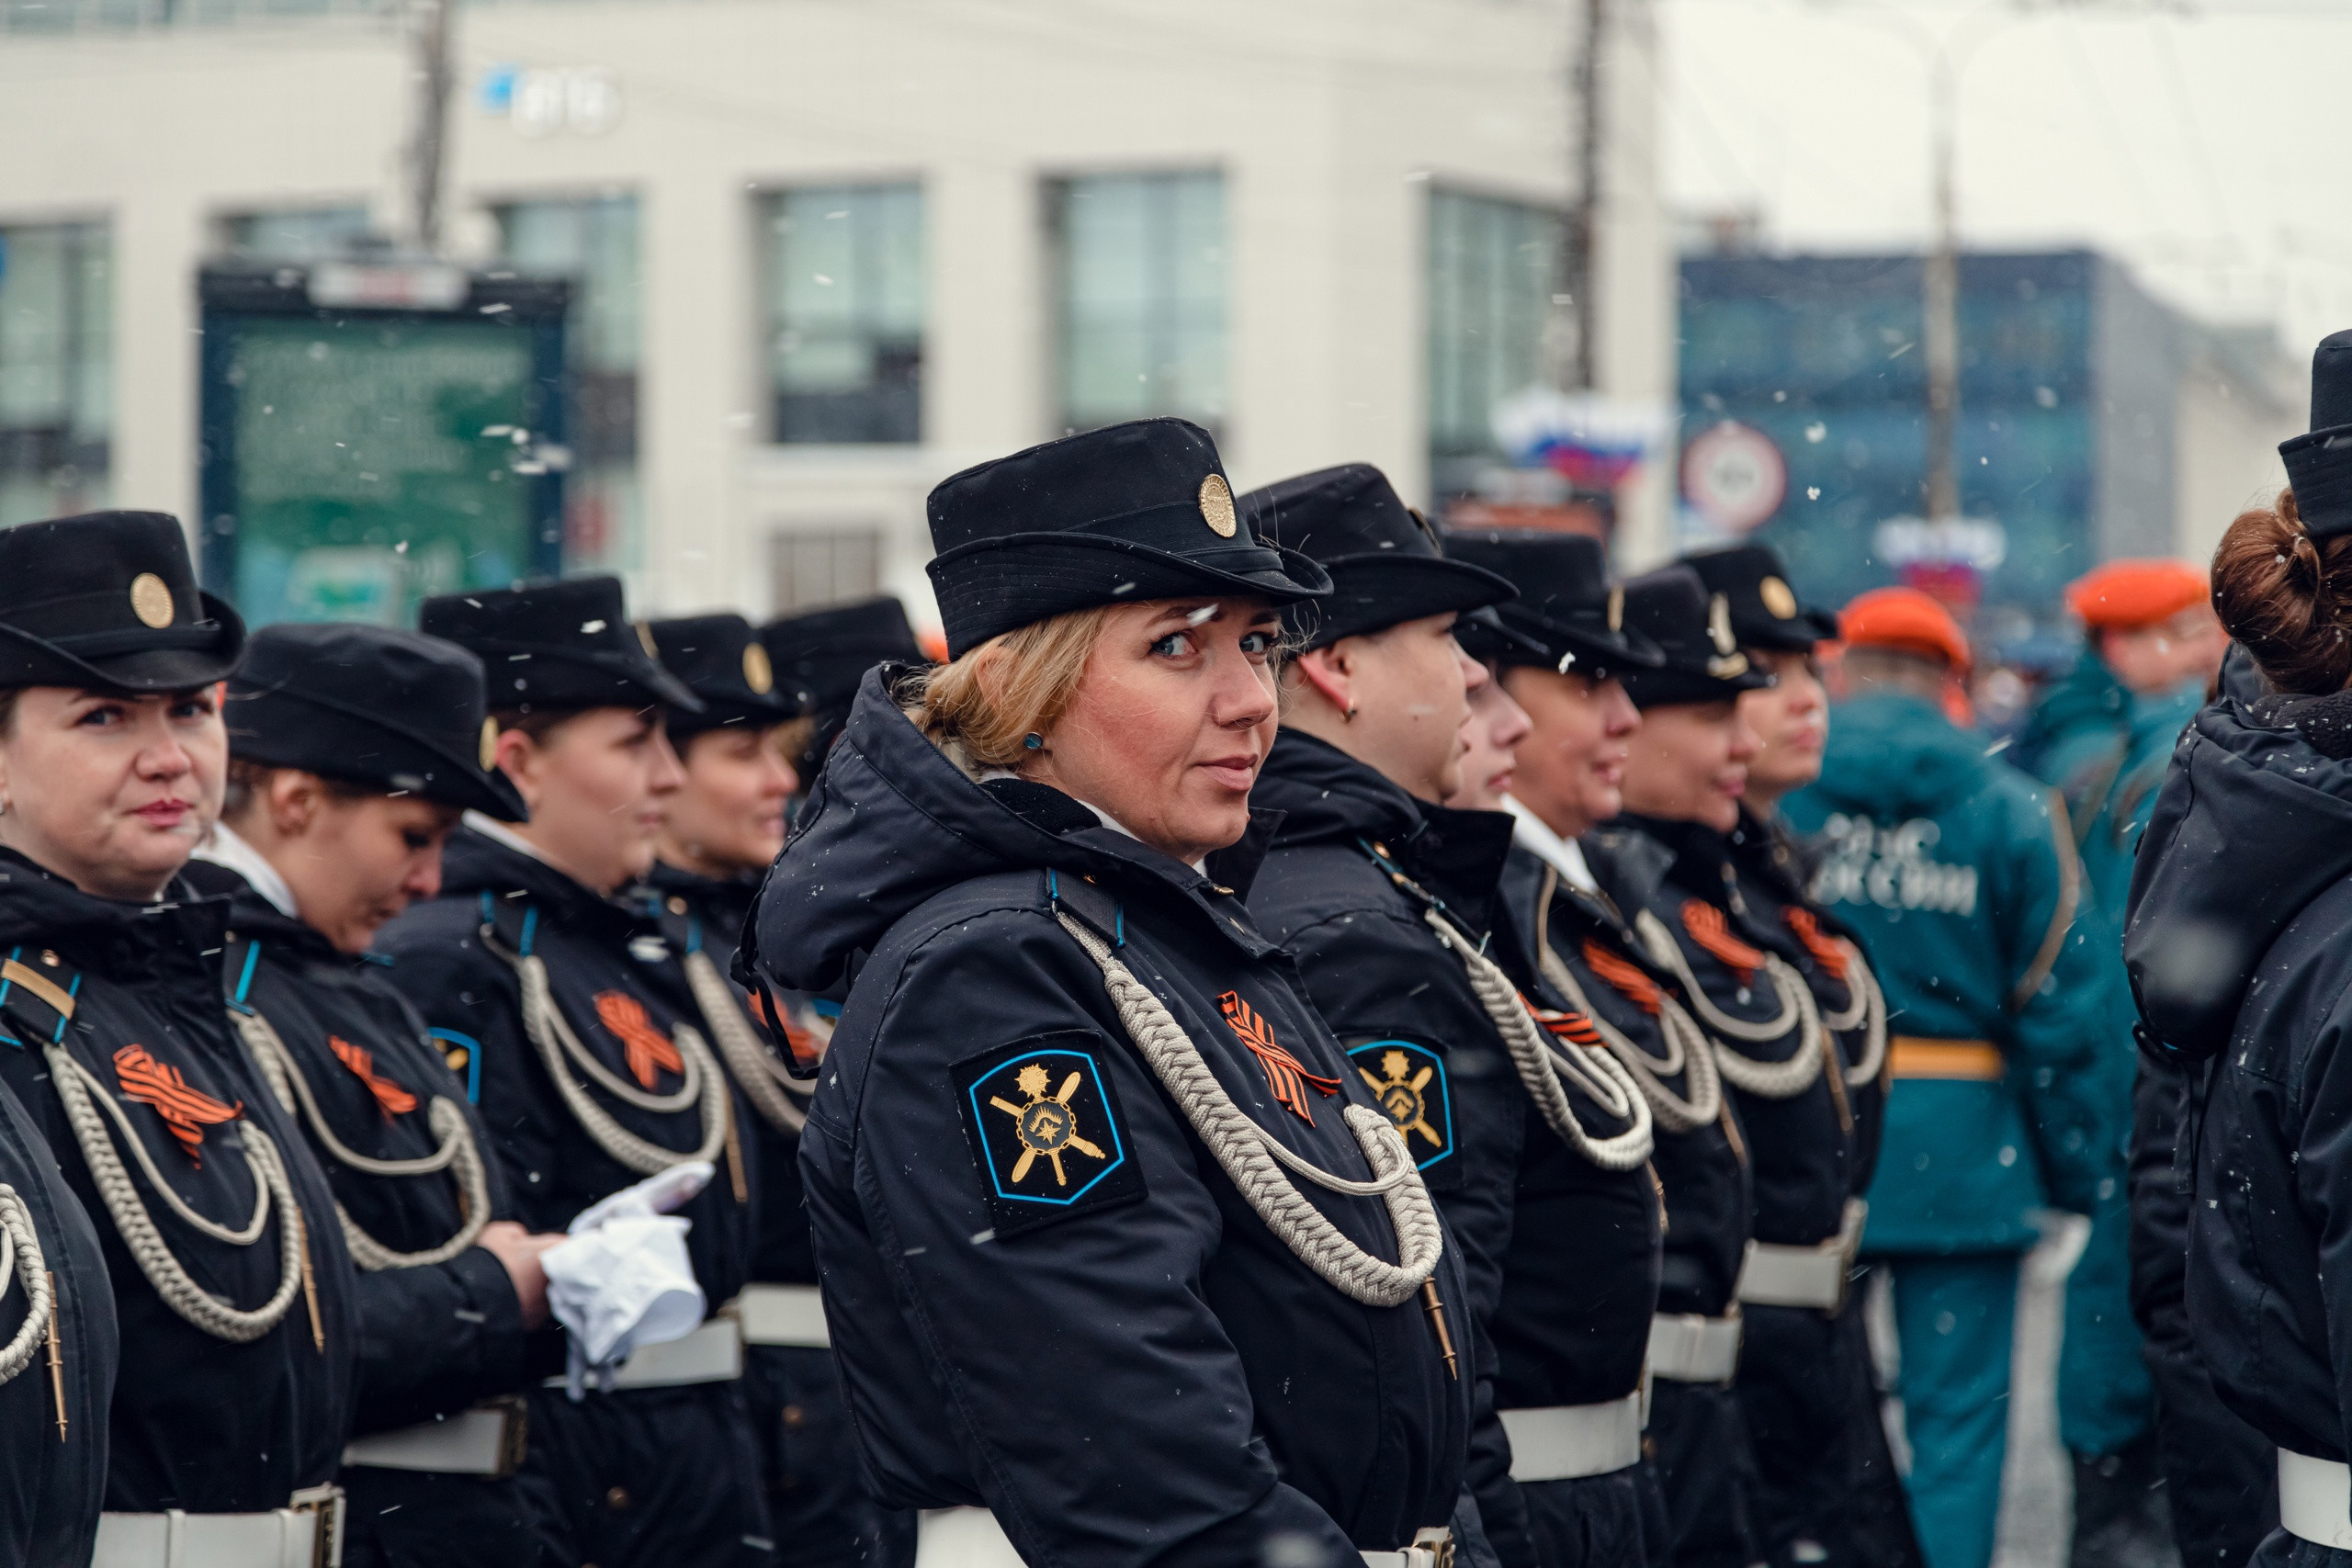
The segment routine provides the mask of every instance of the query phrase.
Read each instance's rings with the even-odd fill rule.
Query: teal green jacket
[[[2135,695],[2119,682],[2094,648],[2086,647],[2074,668],[2043,696],[2018,746],[2018,763],[2062,792],[2087,879],[2109,926],[2120,931],[2136,846],[2180,735],[2204,703],[2201,682],[2188,682],[2169,693]]]
[[[2086,1213],[2120,1190],[2122,1121],[2129,1113],[2102,1068],[2111,1034],[2108,974],[2116,940],[2083,886],[2071,839],[2047,789],[1951,724],[1933,705],[1907,695],[1874,692],[1835,707],[1821,781],[1784,803],[1790,827],[1814,839],[1824,856],[1813,896],[1860,933],[1885,993],[1899,1059],[1899,1038],[1987,1042],[1999,1049],[2005,1071],[1998,1079],[1895,1076],[1888,1098],[1883,1149],[1871,1190],[1865,1249],[1884,1255],[2020,1251],[2038,1238],[2027,1214],[2048,1205]]]

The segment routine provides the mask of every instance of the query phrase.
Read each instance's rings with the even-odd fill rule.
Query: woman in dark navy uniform
[[[529,808],[529,821],[511,827],[469,812],[445,853],[441,893],[390,921],[378,940],[393,980],[445,1045],[480,1066],[478,1103],[524,1224],[559,1231],[590,1205],[646,1177],[694,1160],[714,1163],[718,1176],[679,1212],[691,1224],[685,1242],[710,1316],[686,1338],[634,1352],[609,1386],[536,1388],[529,1393],[529,1449],[521,1477],[564,1561],[624,1565],[768,1563],[776,1549],[761,1495],[757,1447],[740,1387],[742,1348],[734,1318],[719,1314],[749,1277],[756,1228],[757,1144],[741,1137],[737,1107],[683,967],[642,896],[621,896],[650,869],[663,805],[682,778],[663,729],[664,705],[695,712],[702,705],[650,658],[650,635],[626,618],[617,580],[595,578],[427,600],[421,625],[478,653],[488,673],[496,758]]]
[[[1647,1562],[1664,1551],[1638,1477],[1642,1369],[1655,1300],[1658,1235],[1648,1107],[1618,1064],[1543,1027],[1521,998],[1533,976],[1497,896],[1513,829],[1509,815],[1439,804],[1460,786],[1468,700],[1492,679],[1454,640],[1455,616],[1509,597],[1510,583],[1480,567],[1442,558],[1436,539],[1373,468],[1356,464],[1283,481],[1243,498],[1261,531],[1300,540],[1335,582],[1306,649],[1284,668],[1283,728],[1254,799],[1285,817],[1250,899],[1254,916],[1297,958],[1310,995],[1348,1051],[1351,1068],[1392,1114],[1464,1249],[1483,1385],[1499,1416],[1473,1434],[1470,1475],[1487,1536],[1507,1568]]]
[[[2213,601],[2225,626],[2261,671],[2260,692],[2229,679],[2184,735],[2139,851],[2124,947],[2148,1047],[2188,1073],[2186,1122],[2170,1179],[2192,1184],[2185,1294],[2195,1346],[2222,1402],[2278,1447],[2278,1522],[2250,1560],[2263,1565],[2352,1565],[2352,1207],[2344,1128],[2352,1123],[2352,1060],[2342,1045],[2352,1005],[2352,331],[2324,340],[2313,360],[2312,432],[2281,445],[2291,489],[2233,521],[2213,558]]]
[[[740,615],[713,615],[650,623],[659,659],[705,704],[700,714],[673,713],[668,727],[685,777],[666,806],[657,860],[648,883],[662,932],[686,969],[707,1029],[749,1108],[743,1132],[758,1144],[760,1233],[751,1275],[737,1305],[746,1342],[745,1393],[762,1446],[769,1506],[777,1540],[790,1543],[794,1562],[820,1568],[895,1561],[911,1551],[913,1520],[876,1509],[859,1484],[854,1441],[829,1348],[797,1161],[799,1134],[813,1081],[795,1079],[744,1010],[749,999],[725,977],[763,875],[782,848],[787,803],[799,783],[779,743],[800,713],[803,693],[780,687],[765,648]],[[797,998],[773,997],[813,1057],[823,1028]]]
[[[113,1303],[96,1233],[31,1118],[4,1084],[0,1084],[0,1255],[7,1260],[0,1271],[0,1448],[10,1459],[0,1477],[0,1568],[44,1568],[48,1563],[86,1563],[93,1548],[105,1491],[108,1408],[118,1356]]]
[[[356,1329],[352,1269],[326,1180],[229,1027],[218,980],[227,901],[195,898],[179,874],[220,812],[228,754],[216,689],[243,649],[243,627],[226,604],[198,592],[178,523],[158,513],[115,512],[0,531],[0,684],[9,692],[0,763],[0,1077],[35,1120],[99,1234],[115,1299],[122,1357],[110,1414],[107,1503],[94,1560],[108,1568],[306,1566],[340,1508],[333,1480],[348,1425]]]
[[[350,1500],[345,1568],[531,1564],[538,1552],[531,1510],[512,1473],[526,1447],[520,1390],[561,1364],[560,1335],[533,1335],[548,1319],[547,1284],[537,1256],[563,1237],[525,1233],[465,1086],[368,948],[378,929],[412,901],[438,891],[442,847],[464,808],[514,821],[524,811],[510,784],[479,759],[484,711],[481,661],[463,649],[411,632],[334,624],[275,626],[256,633],[229,692],[231,769],[227,812],[188,874],[193,885],[233,901],[222,970],[232,1021],[333,1183],[358,1272],[361,1343],[354,1432],[342,1474]]]
[[[929,499],[950,662],[932,671],[871,673],[758,906],[753,942],[766,979],[808,993],[852,981],[801,1143],[826,1310],[869,1488],[885,1506],[927,1509],[921,1561],[1142,1564],[1430,1564],[1452,1555],[1472,1383],[1461,1267],[1406,1146],[1241,901],[1262,851],[1248,802],[1276,724],[1273,659],[1282,609],[1325,590],[1319,568],[1265,544],[1240,521],[1207,433],[1179,420],[1146,420],[1059,441],[951,477]]]

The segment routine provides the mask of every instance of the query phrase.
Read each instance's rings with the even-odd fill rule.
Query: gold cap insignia
[[[173,596],[168,587],[159,576],[151,572],[141,572],[130,583],[129,597],[133,613],[143,625],[153,629],[161,629],[171,625],[175,617],[175,608]]]
[[[659,660],[659,651],[649,623],[641,620],[634,623],[634,629],[641,648],[648,657]]]
[[[1707,661],[1706,670],[1711,677],[1720,680],[1731,680],[1748,673],[1750,664],[1745,653],[1736,651],[1728,655],[1711,657]]]
[[[1213,473],[1201,481],[1198,495],[1199,508],[1210,530],[1222,538],[1233,538],[1238,531],[1238,522],[1233,497],[1227,480],[1221,475]]]
[[[1723,592],[1711,595],[1708,615],[1708,635],[1718,655],[1728,656],[1736,652],[1737,646],[1733,634],[1727,598]]]
[[[1788,584],[1777,576],[1765,576],[1758,585],[1758,593],[1765,609],[1778,620],[1794,619],[1798,610],[1797,601]]]
[[[495,771],[497,745],[500,730],[496,718],[486,716],[482,722],[478,739],[478,760],[484,772]]]
[[[757,641],[746,643],[741,655],[741,668],[747,684],[755,694],[765,695],[772,690],[774,682],[771,660],[764,647]]]
[[[1612,586],[1610,591],[1606,609],[1606,624],[1609,630],[1613,633],[1621,632],[1623,628],[1624,596],[1623,586]]]

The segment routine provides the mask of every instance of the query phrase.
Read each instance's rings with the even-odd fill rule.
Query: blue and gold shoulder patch
[[[1143,1175],[1129,1147],[1114,1089],[1100,1062],[1102,1040],[1087,1031],[1068,1031],[1032,1038],[956,1065],[951,1071],[973,1152],[983,1172],[997,1234],[1001,1238],[1078,1212],[1131,1201],[1145,1196]]]
[[[1428,1047],[1403,1039],[1381,1039],[1350,1048],[1349,1058],[1377,1103],[1401,1133],[1419,1168],[1425,1171],[1452,1155],[1454,1145],[1450,1089],[1442,1055]]]

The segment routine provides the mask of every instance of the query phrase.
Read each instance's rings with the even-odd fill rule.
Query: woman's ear
[[[1342,642],[1300,653],[1291,662],[1300,680],[1339,713],[1351,717],[1355,710],[1353,661],[1344,645],[1347,639]]]
[[[493,753],[495,765],[507,775],[529,807],[537,807],[540,792],[539,773],[543,752],[537,741],[523,729],[509,728],[499,731]]]
[[[280,838],[291,839],[302,836],[314,822],[323,800],[323,788],[318,776],[291,767],[274,770],[266,784],[266,796],[270,824]]]

